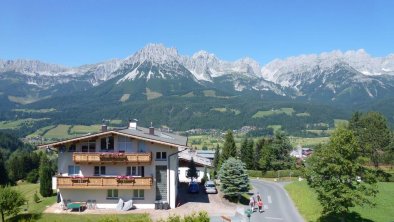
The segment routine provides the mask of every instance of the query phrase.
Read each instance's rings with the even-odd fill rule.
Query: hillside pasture
[[[29,113],[47,113],[56,111],[56,109],[52,108],[48,108],[50,109],[13,109],[12,111],[18,112]]]
[[[95,133],[100,131],[101,129],[101,125],[92,125],[88,126],[84,125],[72,125],[69,132],[70,135],[79,134]]]
[[[285,114],[291,116],[296,111],[292,108],[282,108],[278,109],[274,109],[263,111],[259,111],[255,113],[252,117],[253,118],[263,118],[268,117],[274,115]]]
[[[0,121],[0,129],[18,129],[23,126],[30,127],[36,122],[46,120],[49,118],[40,118],[36,119],[32,118],[25,118],[27,119],[23,119],[4,121]]]

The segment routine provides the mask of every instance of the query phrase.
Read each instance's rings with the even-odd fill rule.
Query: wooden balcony
[[[152,177],[137,177],[121,179],[116,177],[76,177],[78,178],[72,177],[67,177],[57,176],[57,188],[78,189],[152,189],[153,179]]]
[[[73,161],[78,164],[150,164],[152,160],[152,154],[151,152],[143,153],[96,153],[78,152],[74,152],[73,155]]]

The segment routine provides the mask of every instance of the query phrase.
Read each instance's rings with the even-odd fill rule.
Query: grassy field
[[[78,134],[83,134],[99,132],[101,129],[101,125],[92,125],[88,126],[84,125],[72,125],[70,129],[70,133],[71,135]]]
[[[190,92],[181,96],[184,97],[194,97],[194,95],[195,97],[194,92]]]
[[[8,96],[8,99],[13,102],[18,103],[23,105],[28,104],[39,101],[40,100],[50,98],[50,96],[42,97],[20,97],[12,96]]]
[[[61,222],[78,221],[102,221],[137,222],[151,222],[149,215],[145,214],[133,214],[111,215],[94,215],[90,214],[86,215],[81,215],[77,213],[73,214],[54,214],[42,213],[48,206],[53,205],[56,201],[56,196],[46,198],[42,198],[39,194],[39,184],[22,183],[14,187],[14,189],[20,191],[25,197],[28,201],[28,204],[22,207],[22,211],[18,216],[10,218],[6,221],[40,221],[44,222],[55,221]],[[40,202],[36,203],[33,200],[33,196],[36,191],[41,198]]]
[[[35,119],[31,118],[27,118],[25,119],[21,119],[10,121],[0,121],[0,129],[17,129],[21,127],[22,126],[28,126],[28,127],[32,125],[36,122],[46,120],[49,118],[43,118]]]
[[[305,112],[303,113],[297,113],[296,116],[299,117],[309,117],[310,115],[310,113]]]
[[[224,113],[225,112],[232,112],[236,115],[238,115],[242,112],[236,109],[231,109],[223,107],[220,108],[212,108],[211,110]]]
[[[161,93],[153,91],[148,88],[146,88],[146,95],[148,100],[150,100],[161,97],[162,95]]]
[[[59,125],[58,125],[54,128],[50,129],[48,132],[43,135],[44,138],[49,139],[55,138],[58,139],[64,139],[72,137],[72,135],[68,135],[70,134],[68,132],[71,126],[72,125],[65,125],[61,124]]]
[[[120,99],[119,101],[121,102],[125,102],[129,99],[130,95],[131,94],[123,94]]]
[[[295,112],[293,108],[281,108],[279,109],[275,109],[264,111],[259,111],[252,116],[252,118],[262,118],[272,116],[272,115],[285,114],[290,116]]]
[[[376,207],[372,208],[367,206],[365,207],[357,207],[350,209],[353,213],[348,215],[346,221],[350,221],[354,222],[363,220],[367,222],[373,221],[376,222],[388,222],[393,221],[394,217],[394,206],[392,201],[394,200],[394,183],[379,183],[378,186],[379,192],[376,198]],[[321,218],[322,207],[321,206],[317,199],[317,195],[307,184],[305,180],[300,182],[296,182],[286,185],[285,188],[287,190],[304,219],[308,222],[322,221]],[[324,221],[334,221],[329,219]],[[362,217],[360,219],[357,214]]]
[[[346,124],[344,125],[348,124],[349,121],[348,120],[338,119],[334,119],[334,126],[337,127],[340,125],[343,125]]]
[[[302,145],[303,147],[314,146],[318,145],[319,144],[323,144],[328,142],[329,141],[329,137],[320,137],[312,138],[294,137],[289,137],[290,141],[290,142],[293,146]]]
[[[48,109],[13,109],[12,111],[18,112],[31,113],[47,113],[56,111],[56,109],[52,108]]]
[[[280,125],[268,125],[267,128],[269,128],[273,129],[274,133],[276,131],[278,131],[282,129],[282,126]]]

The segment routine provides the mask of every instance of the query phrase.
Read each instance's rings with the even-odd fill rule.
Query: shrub
[[[40,199],[37,193],[36,191],[33,197],[34,202],[37,203],[41,200]]]
[[[34,169],[28,173],[26,179],[28,182],[33,183],[37,183],[37,182],[39,178],[38,170],[36,169]]]

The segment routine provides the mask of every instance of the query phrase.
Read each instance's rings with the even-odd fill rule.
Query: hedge
[[[288,170],[270,171],[266,171],[266,172],[255,170],[248,170],[248,176],[251,177],[271,178],[277,178],[279,172],[279,177],[290,177],[290,173],[291,175],[291,177],[296,177],[303,176],[302,172],[299,170]]]

